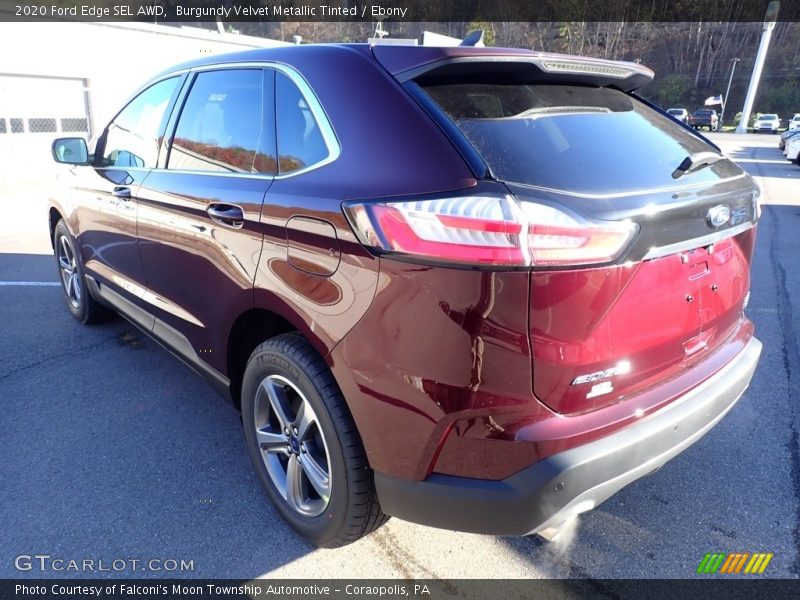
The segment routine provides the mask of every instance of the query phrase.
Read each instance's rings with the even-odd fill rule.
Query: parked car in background
[[[769,113],[765,114],[760,114],[756,119],[753,126],[753,131],[756,133],[768,133],[777,134],[780,126],[780,120],[777,114],[772,114]]]
[[[788,130],[791,131],[800,130],[800,113],[796,113],[788,123]]]
[[[788,140],[800,134],[800,128],[796,129],[788,129],[781,134],[778,146],[779,146],[779,149],[784,150],[785,154],[785,148]]]
[[[65,166],[49,208],[49,228],[66,308],[82,324],[97,321],[107,307],[125,316],[197,370],[241,411],[245,444],[259,481],[287,523],[312,543],[330,548],[352,542],[380,527],[390,515],[436,527],[497,535],[556,534],[563,525],[682,452],[719,422],[748,387],[762,351],[746,313],[760,192],[750,176],[710,144],[634,95],[654,74],[639,64],[498,48],[443,48],[356,44],[292,46],[209,56],[164,71],[136,93],[88,146],[82,138],[57,139],[52,154]]]
[[[784,152],[786,157],[789,161],[794,162],[800,165],[800,135],[795,135],[787,139],[785,148]]]
[[[718,127],[718,116],[716,110],[707,108],[699,108],[689,118],[689,125],[697,129],[705,127],[710,131],[716,131]]]
[[[687,109],[683,108],[669,108],[666,112],[672,116],[676,119],[688,125],[689,119],[689,114]]]

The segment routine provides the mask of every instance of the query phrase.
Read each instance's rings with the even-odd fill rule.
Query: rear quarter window
[[[278,167],[281,175],[305,170],[326,160],[331,154],[327,146],[319,124],[308,102],[299,88],[287,75],[278,72],[276,82],[276,107],[278,151],[279,155]]]

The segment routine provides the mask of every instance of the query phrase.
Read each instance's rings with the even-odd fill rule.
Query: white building
[[[51,163],[49,147],[54,138],[74,135],[95,136],[135,90],[154,74],[172,65],[206,55],[287,44],[279,41],[194,28],[179,28],[152,24],[130,23],[75,23],[71,22],[25,23],[0,23],[0,168],[0,176],[24,177],[24,173],[46,167]]]

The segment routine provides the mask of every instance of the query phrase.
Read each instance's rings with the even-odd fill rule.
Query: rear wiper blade
[[[724,156],[713,152],[697,152],[686,157],[672,173],[672,178],[677,179],[685,175],[699,170],[716,162],[725,158]]]

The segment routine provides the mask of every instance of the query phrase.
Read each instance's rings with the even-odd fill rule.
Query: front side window
[[[122,110],[108,127],[105,137],[104,149],[100,166],[117,167],[154,168],[156,164],[160,142],[160,135],[165,114],[173,95],[177,92],[178,76],[154,84],[141,93]]]
[[[279,172],[283,174],[290,173],[306,169],[326,159],[330,154],[319,125],[306,99],[298,87],[286,74],[278,72],[276,76],[276,109],[279,164]]]
[[[272,103],[274,76],[273,70],[249,69],[231,69],[203,72],[198,74],[188,96],[178,121],[168,161],[167,169],[235,173],[256,173],[275,174],[277,167]]]

